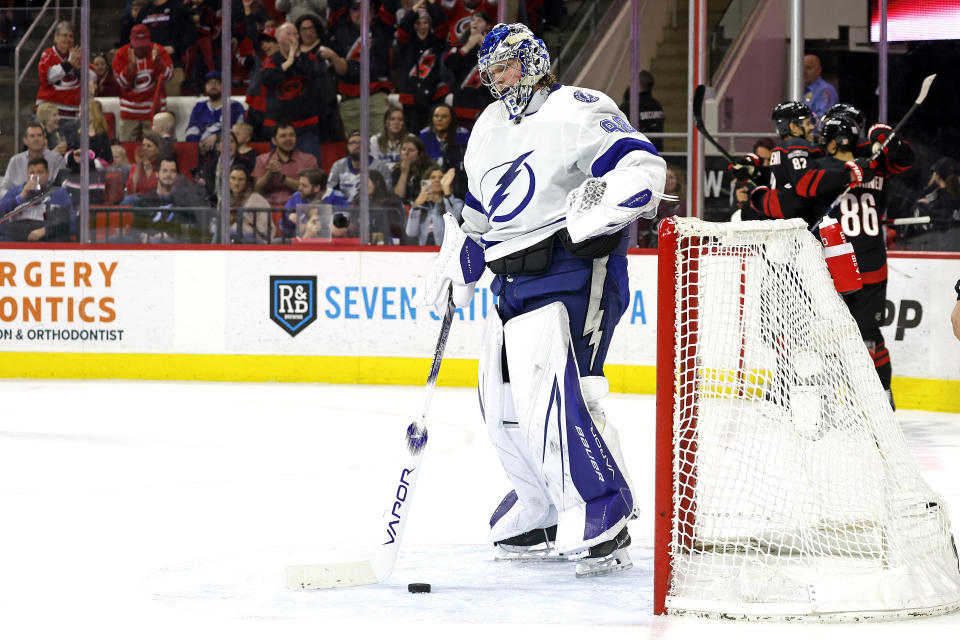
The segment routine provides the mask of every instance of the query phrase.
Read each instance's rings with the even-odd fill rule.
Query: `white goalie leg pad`
[[[663,192],[665,176],[659,180],[647,170],[636,167],[612,169],[601,178],[588,178],[578,187],[570,192],[567,199],[567,229],[573,242],[580,242],[593,237],[610,234],[624,228],[632,221],[641,217],[649,219],[655,217],[660,200],[666,197]]]
[[[633,499],[627,483],[593,421],[582,394],[579,374],[570,336],[568,314],[563,304],[558,302],[509,320],[504,328],[511,385],[521,433],[530,463],[538,468],[542,483],[559,513],[557,546],[560,553],[574,555],[613,538],[621,530],[632,513]]]
[[[552,526],[557,523],[557,513],[542,482],[537,468],[530,463],[514,407],[510,383],[503,383],[502,368],[503,327],[499,317],[495,312],[488,316],[483,337],[479,367],[478,380],[481,409],[492,443],[516,493],[516,501],[505,499],[497,509],[491,519],[490,541],[495,542],[525,533],[534,529]]]

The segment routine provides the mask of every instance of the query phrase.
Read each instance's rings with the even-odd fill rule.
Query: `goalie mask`
[[[499,23],[485,37],[478,53],[478,65],[482,82],[490,91],[494,98],[501,101],[506,108],[511,120],[523,113],[532,96],[535,85],[550,69],[550,61],[546,45],[539,39],[524,25],[519,23],[507,24]],[[509,87],[501,90],[496,87],[498,80],[519,70],[519,79]]]

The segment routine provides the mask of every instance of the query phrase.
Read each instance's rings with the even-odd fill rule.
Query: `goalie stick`
[[[286,567],[286,581],[289,589],[297,590],[318,589],[368,585],[382,582],[390,576],[394,568],[402,536],[406,523],[428,436],[426,424],[426,419],[455,310],[451,286],[448,291],[446,311],[442,323],[418,417],[405,431],[405,440],[408,455],[403,464],[396,467],[395,480],[390,486],[389,502],[383,514],[384,530],[382,534],[384,541],[374,552],[372,558],[360,561],[292,566]]]

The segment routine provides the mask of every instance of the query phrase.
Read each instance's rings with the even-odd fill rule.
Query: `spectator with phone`
[[[41,156],[28,161],[26,169],[27,177],[24,182],[9,190],[0,201],[0,240],[19,241],[17,242],[67,239],[72,228],[76,223],[70,197],[64,188],[50,184],[51,174],[46,159]],[[22,205],[23,209],[7,219],[7,216]],[[58,215],[53,215],[54,211],[58,211]]]
[[[456,171],[452,168],[444,172],[438,165],[431,165],[423,174],[420,192],[411,206],[406,225],[406,235],[415,241],[411,243],[422,246],[442,244],[444,232],[443,214],[448,211],[460,220],[464,201],[452,195],[452,186]]]

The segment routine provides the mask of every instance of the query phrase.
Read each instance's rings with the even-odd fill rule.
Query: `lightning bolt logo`
[[[590,369],[593,369],[600,345],[603,338],[602,322],[605,311],[601,307],[604,282],[606,278],[606,271],[607,257],[594,260],[589,300],[582,335],[585,339],[589,335],[588,345],[592,348],[590,364]]]
[[[533,153],[533,149],[515,159],[503,174],[497,183],[498,189],[493,195],[490,200],[489,213],[491,217],[501,203],[506,199],[509,194],[508,189],[515,179],[520,175],[524,160]]]

